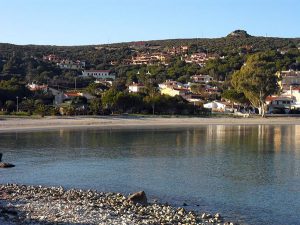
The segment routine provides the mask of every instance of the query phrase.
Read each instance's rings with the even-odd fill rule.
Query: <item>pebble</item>
[[[135,203],[120,193],[110,193],[98,192],[91,190],[74,190],[76,189],[65,190],[61,187],[25,186],[26,185],[9,184],[5,185],[0,185],[0,225],[51,225],[62,224],[66,225],[79,224],[99,225],[100,224],[117,225],[121,224],[128,225],[157,224],[184,224],[203,225],[218,224],[222,225],[229,224],[234,224],[231,222],[221,223],[222,219],[221,215],[218,213],[213,216],[208,213],[198,214],[192,211],[187,211],[183,207],[177,208],[173,207],[167,204],[150,203],[146,205]]]

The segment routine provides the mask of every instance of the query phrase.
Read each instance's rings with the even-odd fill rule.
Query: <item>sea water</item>
[[[150,201],[156,199],[162,203],[166,202],[177,207],[187,204],[186,208],[202,212],[214,213],[219,212],[227,218],[238,221],[242,224],[264,225],[269,224],[300,224],[300,126],[294,125],[236,125],[232,126],[224,125],[210,125],[185,128],[175,128],[124,129],[120,130],[82,129],[78,130],[66,129],[50,131],[16,132],[0,133],[0,150],[3,154],[3,161],[15,164],[14,168],[0,170],[0,184],[10,183],[55,186],[62,186],[66,188],[73,188],[94,189],[99,191],[120,192],[126,194],[141,190],[145,191]]]

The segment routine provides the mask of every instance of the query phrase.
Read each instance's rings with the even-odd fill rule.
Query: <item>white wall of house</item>
[[[145,88],[145,86],[137,85],[130,85],[128,88],[130,93],[137,93],[142,92]]]
[[[86,70],[82,72],[82,77],[93,77],[99,79],[115,79],[115,75],[110,73],[110,71],[104,70]]]
[[[192,78],[194,82],[199,83],[208,83],[212,81],[213,81],[213,77],[212,77],[209,75],[195,75],[190,78]]]

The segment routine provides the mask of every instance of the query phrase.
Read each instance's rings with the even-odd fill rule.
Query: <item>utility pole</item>
[[[17,113],[19,111],[18,102],[19,97],[17,96],[16,95],[17,103]]]

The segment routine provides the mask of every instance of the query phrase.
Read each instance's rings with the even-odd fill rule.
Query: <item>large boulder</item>
[[[136,204],[138,203],[142,205],[146,205],[148,204],[146,195],[144,191],[139,191],[141,192],[137,192],[128,196],[128,199]]]

